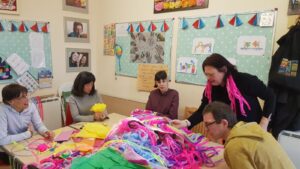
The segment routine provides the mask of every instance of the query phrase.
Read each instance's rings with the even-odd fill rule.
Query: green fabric
[[[128,162],[125,158],[122,157],[122,155],[113,149],[108,147],[109,148],[104,149],[89,157],[85,157],[77,158],[72,161],[71,169],[147,169],[147,167]]]

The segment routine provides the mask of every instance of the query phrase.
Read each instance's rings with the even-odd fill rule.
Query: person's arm
[[[73,121],[78,122],[90,122],[94,121],[94,115],[90,115],[82,116],[79,114],[79,110],[77,105],[76,102],[75,98],[72,96],[70,96],[69,99],[69,104],[71,113],[73,120]]]
[[[48,132],[48,130],[43,123],[41,119],[38,111],[36,107],[33,103],[30,103],[29,107],[29,111],[33,112],[32,113],[31,116],[32,114],[31,118],[31,122],[33,125],[34,129],[38,132],[43,135],[47,130]]]
[[[179,95],[177,91],[175,91],[176,93],[172,99],[171,105],[169,111],[169,115],[168,117],[172,119],[176,119],[178,118],[178,114],[179,100]]]
[[[187,119],[191,124],[188,128],[190,129],[194,127],[196,125],[202,121],[203,121],[203,118],[202,113],[205,107],[208,103],[208,100],[206,96],[205,97],[205,92],[204,90],[201,102],[201,104],[197,110],[198,111],[196,111]]]
[[[8,123],[6,115],[3,111],[1,111],[0,116],[0,145],[3,145],[10,144],[15,141],[17,142],[20,141],[30,138],[32,135],[31,131],[28,130],[24,132],[17,134],[13,135],[9,135],[8,132],[8,127],[7,129],[8,124],[6,123]]]

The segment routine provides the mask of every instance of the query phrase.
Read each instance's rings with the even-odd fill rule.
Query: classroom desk
[[[22,166],[28,164],[36,162],[37,160],[30,152],[26,150],[15,152],[14,149],[15,151],[17,145],[11,144],[8,145],[2,146],[6,153],[8,153],[10,157],[10,162],[12,166],[13,169],[22,169]],[[113,125],[117,123],[121,120],[126,118],[127,116],[122,115],[115,113],[111,113],[110,112],[109,117],[110,118],[98,123],[102,123],[112,127]],[[87,122],[79,122],[81,123],[72,124],[72,125],[61,128],[62,131],[79,129]],[[215,167],[210,167],[202,166],[202,169],[229,169],[224,161],[222,161],[217,163]],[[17,144],[25,146],[33,140],[35,140],[39,138],[43,138],[39,135],[35,135],[31,138],[20,142]],[[48,150],[47,152],[36,154],[39,160],[41,160],[51,155],[51,154]],[[218,145],[217,144],[217,143],[209,143],[208,146]],[[72,143],[72,140],[68,141]],[[223,155],[222,153],[219,155]]]

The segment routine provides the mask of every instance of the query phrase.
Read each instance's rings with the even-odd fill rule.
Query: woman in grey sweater
[[[95,77],[92,73],[85,71],[83,71],[78,74],[74,82],[69,100],[70,109],[72,116],[74,122],[82,122],[82,121],[86,122],[97,121],[102,120],[107,117],[107,113],[108,114],[106,110],[103,112],[102,116],[99,116],[99,113],[95,113],[91,111],[90,110],[90,109],[94,104],[99,103],[103,103],[101,96],[99,95],[95,89],[94,82],[95,84]]]

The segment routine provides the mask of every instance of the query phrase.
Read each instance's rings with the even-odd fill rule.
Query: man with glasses
[[[273,137],[271,134],[262,129],[262,127],[255,122],[248,123],[242,122],[237,122],[235,113],[231,110],[230,106],[220,102],[212,102],[206,106],[203,112],[203,121],[208,131],[212,138],[217,140],[221,139],[226,140],[225,145],[224,157],[227,164],[231,169],[295,169],[295,167],[277,141]]]
[[[28,90],[24,87],[18,84],[9,84],[3,88],[2,92],[2,96],[3,102],[0,106],[0,146],[8,144],[30,138],[33,133],[33,128],[40,134],[44,137],[48,139],[52,139],[54,135],[53,132],[49,131],[45,126],[41,120],[39,113],[36,107],[33,103],[29,102],[29,100],[27,96]],[[2,159],[3,154],[0,154]]]

